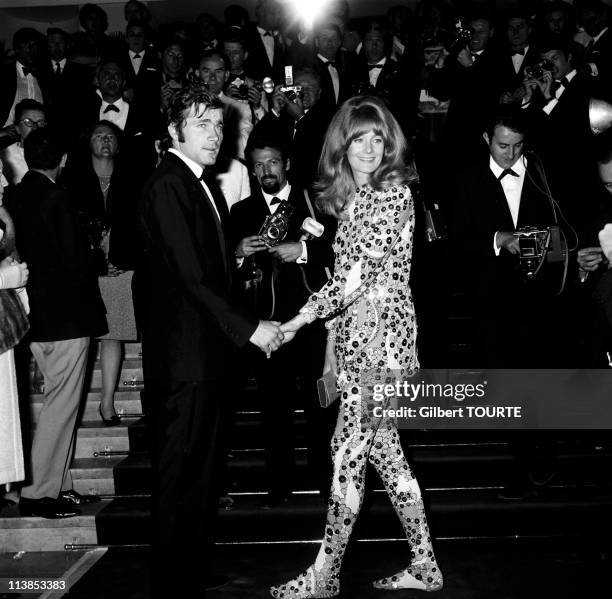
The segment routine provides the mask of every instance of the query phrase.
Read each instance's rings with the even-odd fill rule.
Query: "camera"
[[[446,45],[447,49],[451,53],[458,53],[471,42],[474,32],[472,28],[464,25],[463,19],[460,17],[455,20],[455,27],[451,34],[449,41]]]
[[[546,72],[553,72],[554,68],[554,64],[549,60],[544,60],[530,67],[525,67],[525,73],[527,77],[532,78],[538,80],[542,80],[544,77]]]
[[[275,213],[267,216],[259,232],[259,237],[267,247],[273,247],[279,244],[286,236],[289,226],[289,221],[294,210],[294,206],[285,200],[282,200],[279,205]]]
[[[249,89],[245,81],[241,77],[236,77],[232,82],[231,80],[230,86],[236,89],[238,94],[238,98],[241,100],[248,101],[248,93]]]
[[[285,66],[285,85],[280,88],[280,91],[284,94],[288,101],[293,102],[297,99],[303,99],[303,95],[302,86],[294,85],[293,72],[293,66]]]
[[[537,227],[532,227],[519,228],[514,234],[518,238],[519,246],[519,256],[520,266],[523,273],[528,279],[533,279],[537,274],[545,261],[552,262],[558,262],[564,260],[565,246],[561,238],[561,232],[559,226]]]

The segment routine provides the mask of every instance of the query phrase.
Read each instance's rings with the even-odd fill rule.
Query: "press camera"
[[[295,208],[285,200],[282,200],[275,213],[267,216],[259,232],[259,237],[267,247],[273,247],[279,244],[286,236],[289,226],[289,221]]]

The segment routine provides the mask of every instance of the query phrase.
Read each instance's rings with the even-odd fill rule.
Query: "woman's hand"
[[[6,257],[0,264],[0,289],[9,289],[22,287],[26,285],[28,279],[29,273],[26,263],[18,263],[11,257]]]
[[[336,377],[338,374],[337,361],[335,353],[334,337],[328,336],[325,354],[325,358],[323,370],[323,376],[330,372],[332,372]]]
[[[281,325],[281,330],[284,335],[284,344],[292,340],[299,329],[309,322],[305,315],[301,313],[299,313],[292,319]]]

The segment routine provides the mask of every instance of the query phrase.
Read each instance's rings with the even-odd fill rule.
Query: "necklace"
[[[111,179],[111,175],[98,175],[98,177],[102,193],[105,195],[107,192],[110,186]]]

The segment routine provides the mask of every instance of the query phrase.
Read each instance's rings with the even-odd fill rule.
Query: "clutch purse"
[[[337,377],[334,373],[330,371],[317,380],[317,390],[320,404],[322,408],[327,408],[339,398],[340,393],[337,389]]]

